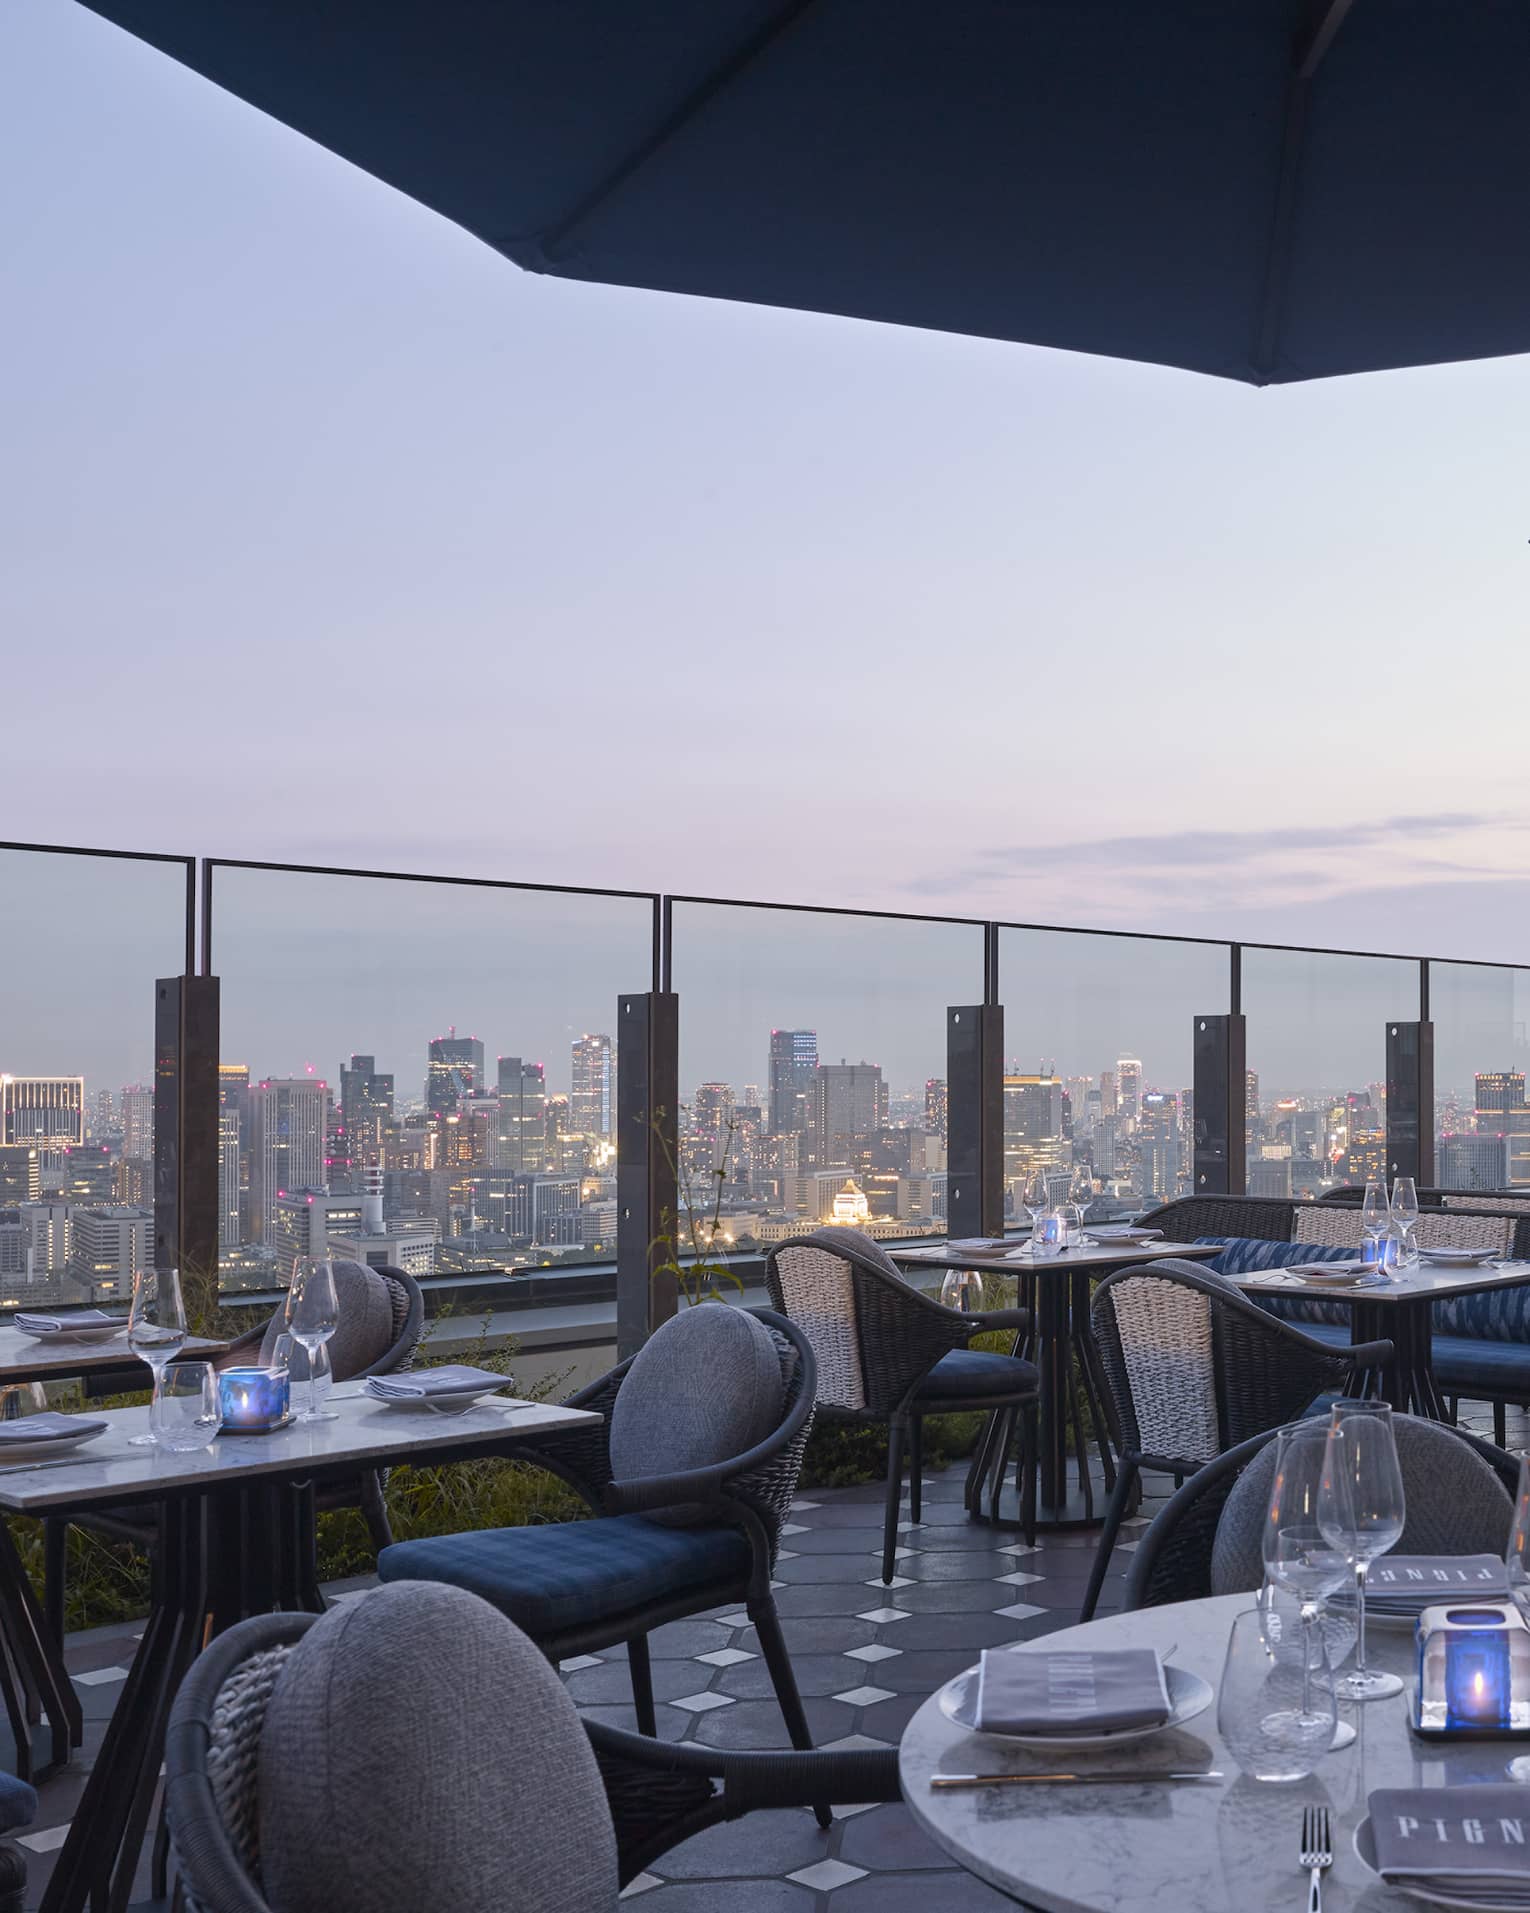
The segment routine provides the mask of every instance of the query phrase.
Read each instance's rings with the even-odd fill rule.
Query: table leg
[[[0,1521],[0,1630],[4,1635],[7,1653],[25,1690],[37,1698],[50,1728],[51,1767],[66,1765],[72,1748],[79,1745],[84,1734],[80,1704],[63,1663],[62,1652],[52,1637],[7,1525]],[[30,1708],[23,1710],[28,1721],[33,1716]]]
[[[1037,1279],[1037,1363],[1040,1375],[1038,1470],[1038,1496],[1041,1518],[1063,1507],[1067,1499],[1068,1404],[1072,1383],[1072,1355],[1067,1278]]]

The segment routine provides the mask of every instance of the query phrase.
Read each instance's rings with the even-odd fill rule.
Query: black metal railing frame
[[[1434,1181],[1431,958],[1372,951],[979,918],[365,869],[0,842],[0,850],[44,855],[97,857],[179,865],[187,873],[183,977],[156,982],[156,1254],[207,1260],[216,1265],[218,989],[214,933],[217,873],[220,869],[451,886],[507,892],[632,900],[647,905],[651,918],[651,960],[645,988],[617,999],[617,1042],[639,1043],[618,1073],[618,1251],[614,1262],[562,1265],[586,1282],[605,1271],[625,1304],[623,1341],[632,1346],[675,1306],[676,1295],[655,1280],[656,1238],[675,1225],[680,1001],[674,991],[676,907],[791,913],[879,922],[962,925],[974,931],[968,1000],[946,1006],[949,1229],[958,1235],[1003,1229],[1003,985],[1000,956],[1004,933],[1210,947],[1226,951],[1226,1007],[1195,1017],[1196,1029],[1233,1040],[1203,1082],[1197,1043],[1195,1097],[1197,1189],[1242,1193],[1245,1075],[1227,1060],[1243,1053],[1243,956],[1253,950],[1410,964],[1417,969],[1417,1016],[1387,1024],[1388,1154],[1393,1170]],[[515,1271],[460,1278],[460,1289],[520,1287]],[[1451,958],[1452,966],[1530,973],[1530,965]],[[525,1271],[526,1285],[545,1297],[551,1270]]]

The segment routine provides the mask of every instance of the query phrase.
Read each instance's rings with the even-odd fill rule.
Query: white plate
[[[124,1321],[116,1324],[96,1325],[88,1328],[68,1329],[46,1332],[27,1329],[14,1322],[10,1324],[42,1347],[95,1344],[118,1338],[124,1334],[127,1325]]]
[[[1463,1898],[1422,1883],[1406,1885],[1397,1884],[1392,1889],[1430,1905],[1457,1910],[1461,1913],[1526,1913],[1526,1902],[1522,1899],[1512,1902],[1481,1897]],[[1378,1877],[1369,1816],[1356,1827],[1353,1837],[1353,1849],[1358,1860],[1371,1875]]]
[[[0,1442],[0,1469],[13,1463],[68,1453],[107,1432],[105,1428],[98,1427],[80,1432],[43,1437],[35,1440],[6,1439]]]
[[[401,1397],[384,1396],[367,1389],[365,1398],[379,1406],[409,1410],[434,1409],[438,1412],[458,1412],[474,1405],[479,1400],[495,1396],[502,1391],[497,1388],[480,1384],[451,1391],[438,1391],[429,1396]]]
[[[1476,1250],[1449,1246],[1439,1246],[1432,1248],[1421,1248],[1419,1253],[1422,1260],[1444,1266],[1474,1266],[1496,1259],[1496,1251],[1489,1249]]]
[[[955,1677],[940,1690],[938,1699],[941,1712],[956,1724],[984,1738],[1045,1753],[1102,1751],[1179,1727],[1209,1708],[1214,1697],[1212,1686],[1196,1674],[1167,1664],[1164,1669],[1171,1710],[1168,1720],[1159,1725],[1124,1729],[1105,1734],[1010,1735],[985,1732],[975,1725],[979,1668],[974,1667]]]

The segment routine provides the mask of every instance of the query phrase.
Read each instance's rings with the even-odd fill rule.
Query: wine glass
[[[1217,1724],[1220,1735],[1236,1765],[1253,1780],[1285,1783],[1305,1778],[1331,1746],[1338,1717],[1334,1681],[1321,1631],[1317,1636],[1316,1661],[1308,1654],[1301,1673],[1273,1651],[1265,1635],[1263,1615],[1255,1607],[1234,1618],[1217,1698]]]
[[[1089,1210],[1095,1198],[1092,1174],[1087,1169],[1081,1169],[1074,1174],[1070,1192],[1071,1205],[1078,1218],[1078,1240],[1083,1243],[1089,1240],[1085,1232]]]
[[[320,1409],[316,1370],[318,1352],[337,1330],[339,1310],[332,1263],[326,1259],[299,1257],[295,1261],[285,1309],[285,1325],[295,1341],[304,1349],[309,1364],[306,1406],[296,1419],[301,1422],[312,1423],[339,1419],[333,1412]]]
[[[951,1269],[943,1278],[940,1299],[942,1305],[960,1312],[980,1313],[984,1305],[984,1286],[980,1272],[972,1269]]]
[[[1313,1659],[1314,1633],[1324,1598],[1344,1585],[1350,1572],[1347,1560],[1320,1530],[1317,1506],[1327,1450],[1327,1426],[1314,1420],[1289,1427],[1278,1433],[1275,1471],[1262,1543],[1266,1580],[1296,1597],[1300,1610],[1304,1678],[1299,1704],[1290,1725],[1303,1731],[1314,1730],[1321,1723],[1312,1703],[1310,1676]]]
[[[160,1390],[152,1412],[155,1441],[171,1453],[193,1454],[210,1446],[221,1428],[222,1414],[217,1372],[206,1361],[172,1362],[164,1368]]]
[[[1523,1618],[1530,1624],[1530,1460],[1521,1460],[1514,1518],[1506,1551],[1507,1589],[1511,1599]],[[1530,1781],[1530,1756],[1521,1756],[1507,1762],[1507,1772],[1512,1779],[1522,1782]]]
[[[1324,1467],[1317,1500],[1318,1523],[1324,1537],[1343,1555],[1355,1574],[1357,1633],[1355,1669],[1337,1684],[1340,1697],[1358,1702],[1385,1698],[1402,1691],[1399,1677],[1366,1668],[1365,1582],[1370,1562],[1395,1546],[1403,1531],[1407,1510],[1389,1403],[1369,1401],[1344,1401],[1335,1405],[1328,1431]]]
[[[1384,1244],[1391,1218],[1390,1205],[1384,1180],[1372,1177],[1367,1182],[1361,1207],[1361,1222],[1362,1238],[1367,1250],[1365,1260],[1373,1263],[1380,1269],[1384,1268],[1386,1259]]]
[[[149,1433],[129,1437],[130,1445],[152,1446],[156,1438],[153,1432],[165,1368],[184,1345],[187,1334],[185,1310],[177,1269],[143,1268],[135,1278],[126,1337],[131,1350],[150,1367],[153,1377]]]
[[[1420,1208],[1415,1179],[1411,1177],[1396,1177],[1393,1182],[1390,1206],[1390,1216],[1398,1244],[1397,1267],[1409,1269],[1418,1265],[1419,1251],[1415,1232],[1420,1213]]]

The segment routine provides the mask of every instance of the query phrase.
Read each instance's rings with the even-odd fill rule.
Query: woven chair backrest
[[[1216,1390],[1213,1299],[1203,1292],[1148,1273],[1111,1286],[1110,1296],[1142,1452],[1200,1462],[1211,1460],[1221,1448]]]
[[[860,1355],[853,1265],[816,1245],[784,1244],[774,1255],[783,1312],[797,1324],[811,1345],[818,1365],[818,1402],[847,1410],[864,1410],[867,1400]]]
[[[1414,1233],[1420,1247],[1453,1246],[1490,1251],[1498,1255],[1507,1255],[1514,1226],[1511,1217],[1496,1215],[1472,1215],[1427,1211],[1419,1216]],[[1359,1210],[1336,1205],[1314,1205],[1300,1207],[1293,1220],[1291,1241],[1318,1246],[1358,1246],[1363,1238]]]
[[[253,1655],[235,1668],[220,1688],[214,1708],[207,1754],[207,1777],[220,1817],[236,1857],[254,1882],[260,1882],[258,1774],[260,1743],[270,1697],[292,1648],[288,1643]]]
[[[1530,1213],[1530,1197],[1520,1198],[1509,1196],[1479,1196],[1448,1194],[1441,1198],[1444,1208],[1459,1211],[1474,1211]]]

